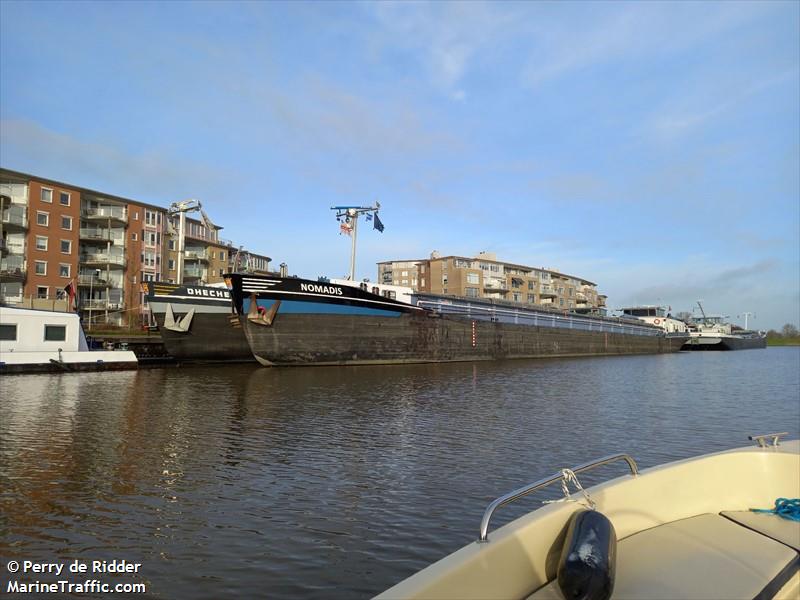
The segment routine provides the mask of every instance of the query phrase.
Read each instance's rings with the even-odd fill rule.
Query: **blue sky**
[[[426,257],[432,251],[470,256],[484,249],[512,262],[553,268],[596,281],[612,307],[635,303],[661,303],[686,311],[701,297],[709,310],[733,316],[755,311],[758,329],[800,321],[800,2],[455,3],[214,2],[0,2],[0,165],[165,206],[178,199],[198,198],[226,237],[289,265],[291,274],[341,276],[349,269],[349,239],[340,235],[330,205],[382,203],[383,234],[361,227],[357,275],[376,278],[376,261]]]

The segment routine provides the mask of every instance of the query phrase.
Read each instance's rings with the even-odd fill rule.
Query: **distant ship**
[[[231,296],[225,284],[209,285],[179,285],[162,282],[145,282],[146,300],[155,319],[166,350],[173,358],[183,361],[224,362],[252,362],[254,359],[238,319],[232,311]]]
[[[766,348],[766,334],[762,332],[739,329],[735,329],[730,323],[725,322],[725,317],[720,315],[707,315],[699,300],[698,302],[702,316],[693,318],[690,323],[690,338],[685,345],[684,350],[713,350],[720,351],[750,349],[761,349]]]
[[[575,315],[488,300],[458,298],[408,291],[401,300],[397,290],[373,284],[236,274],[225,275],[230,282],[233,303],[253,355],[262,365],[328,365],[466,361],[514,358],[563,357],[663,353],[678,351],[689,334],[668,336],[662,329],[633,319]]]

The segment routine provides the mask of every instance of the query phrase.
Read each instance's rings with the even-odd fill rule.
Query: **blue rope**
[[[753,512],[760,513],[772,513],[784,518],[796,521],[800,521],[800,499],[796,499],[778,498],[775,502],[775,508],[771,509],[749,509]]]

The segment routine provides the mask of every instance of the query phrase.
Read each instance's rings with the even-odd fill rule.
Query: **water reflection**
[[[0,551],[2,557],[124,559],[145,563],[141,575],[154,597],[220,598],[257,593],[275,597],[351,597],[372,595],[474,538],[483,508],[493,497],[562,467],[615,451],[630,450],[643,466],[743,444],[748,433],[787,429],[798,436],[799,351],[796,347],[720,354],[708,353],[645,357],[494,362],[486,363],[270,370],[253,366],[184,368],[117,373],[3,377],[0,410]],[[537,497],[497,514],[497,524],[538,505]],[[625,466],[616,466],[601,476],[621,475]]]

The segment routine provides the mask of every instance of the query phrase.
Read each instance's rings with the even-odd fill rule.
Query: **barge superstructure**
[[[687,350],[704,351],[710,350],[719,351],[750,349],[766,349],[766,335],[762,332],[736,329],[729,323],[725,321],[725,317],[721,315],[707,315],[702,305],[698,300],[698,304],[702,316],[693,318],[690,323],[690,338],[683,349]]]

